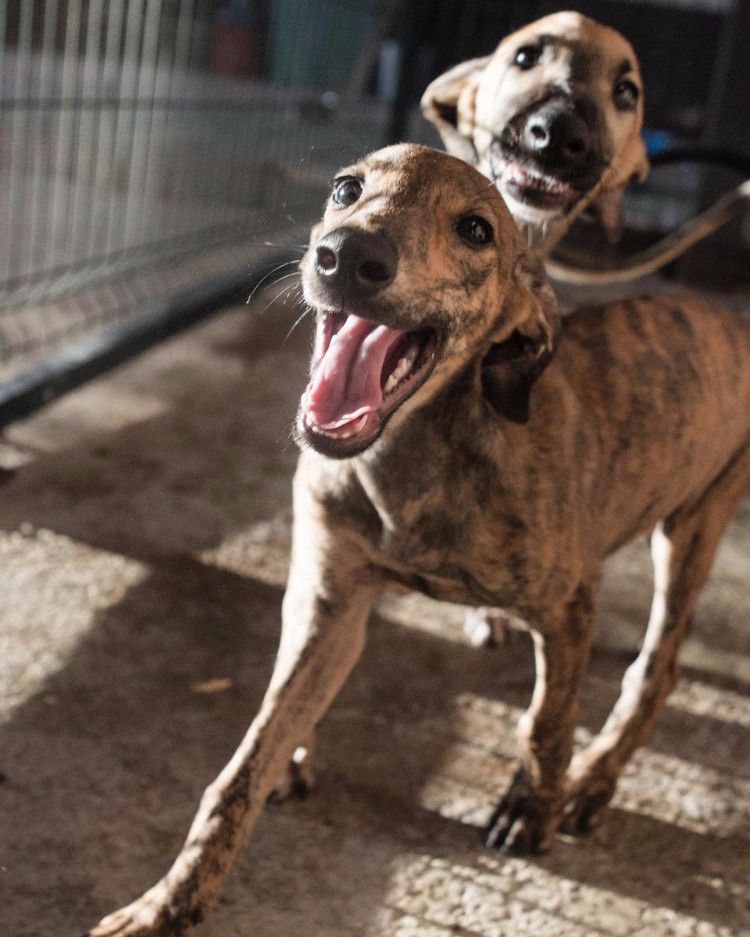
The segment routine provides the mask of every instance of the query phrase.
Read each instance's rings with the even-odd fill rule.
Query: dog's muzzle
[[[599,121],[593,104],[564,95],[556,95],[537,102],[514,117],[490,146],[489,162],[492,175],[504,195],[540,210],[565,211],[596,185],[605,167],[596,129]]]
[[[592,134],[585,120],[565,101],[555,100],[528,115],[521,130],[520,136],[523,149],[546,167],[552,167],[558,175],[566,175],[575,172],[585,165],[590,155],[592,143]]]
[[[381,320],[394,318],[384,312],[390,305],[382,299],[396,275],[399,254],[388,233],[343,226],[326,233],[315,246],[303,273],[306,299],[316,308],[316,336],[310,381],[302,397],[296,425],[301,439],[324,455],[341,458],[361,452],[377,438],[391,415],[421,384],[432,371],[441,342],[434,328],[420,325],[405,329]]]
[[[397,249],[389,235],[384,230],[372,231],[342,226],[325,234],[315,248],[314,269],[322,287],[330,293],[340,293],[342,297],[369,298],[387,287],[395,277],[398,261]]]

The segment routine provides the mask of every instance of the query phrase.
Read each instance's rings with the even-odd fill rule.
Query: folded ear
[[[473,143],[476,92],[482,74],[491,57],[487,56],[461,63],[437,78],[426,88],[420,103],[423,115],[436,126],[449,153],[473,164],[478,163]]]
[[[645,180],[650,168],[644,142],[640,134],[635,134],[629,146],[625,148],[609,176],[604,182],[600,190],[592,200],[589,207],[596,215],[610,243],[615,243],[620,239],[622,228],[622,206],[624,190],[629,183]]]
[[[556,298],[546,279],[541,260],[525,252],[517,263],[513,275],[517,288],[510,291],[508,301],[515,307],[522,306],[522,313],[510,335],[491,346],[482,362],[482,387],[485,398],[502,417],[517,423],[526,423],[529,418],[530,395],[535,382],[549,362],[553,354],[560,325],[560,318]]]
[[[513,272],[513,280],[516,286],[516,297],[509,296],[510,301],[521,305],[525,304],[525,313],[516,326],[519,332],[527,341],[534,355],[540,357],[545,354],[552,354],[560,327],[560,317],[557,299],[548,281],[542,259],[527,249],[521,248]]]

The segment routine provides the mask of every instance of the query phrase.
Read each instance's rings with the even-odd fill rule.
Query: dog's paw
[[[559,830],[569,835],[582,835],[592,832],[601,822],[605,809],[615,792],[616,780],[604,777],[599,776],[588,779],[569,790]]]
[[[556,831],[558,818],[551,799],[543,797],[533,791],[525,772],[518,770],[508,790],[497,806],[485,830],[485,842],[488,847],[516,855],[540,854],[547,851],[550,847]]]
[[[151,914],[148,909],[140,909],[136,907],[137,903],[134,904],[113,913],[104,918],[94,927],[83,936],[86,937],[165,937],[172,934],[177,935],[184,932],[174,928],[168,929],[168,925],[165,919]]]
[[[270,803],[278,803],[293,796],[304,798],[315,787],[315,778],[312,766],[312,753],[307,747],[299,746],[294,752],[283,777],[279,779],[269,797]]]
[[[198,907],[187,907],[179,909],[167,900],[169,892],[163,880],[132,903],[105,917],[83,937],[180,937],[192,926],[203,920],[203,911]]]
[[[473,647],[493,648],[505,643],[509,640],[512,632],[512,619],[506,612],[500,609],[488,607],[467,608],[463,626],[464,633]]]

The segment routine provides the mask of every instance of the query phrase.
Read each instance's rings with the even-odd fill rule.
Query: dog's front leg
[[[557,613],[546,616],[544,631],[532,630],[535,648],[536,680],[530,707],[519,722],[519,737],[522,753],[521,764],[486,828],[486,845],[517,853],[539,853],[549,849],[561,819],[564,805],[563,780],[572,756],[574,732],[578,714],[578,695],[580,682],[588,660],[593,621],[593,586],[581,585],[572,600]]]
[[[215,900],[227,870],[249,835],[254,822],[298,744],[308,739],[358,659],[364,644],[366,621],[377,586],[372,574],[357,565],[356,550],[338,544],[312,498],[303,491],[295,494],[295,531],[291,571],[283,606],[283,624],[279,652],[271,680],[258,714],[233,758],[206,791],[183,847],[166,876],[132,904],[106,917],[91,930],[89,937],[174,937],[202,919]]]

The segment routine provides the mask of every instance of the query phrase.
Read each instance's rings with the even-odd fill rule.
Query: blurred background
[[[503,34],[570,3],[465,0],[3,0],[0,11],[0,426],[89,375],[247,293],[271,264],[284,262],[292,244],[304,244],[309,224],[318,215],[333,171],[369,150],[402,138],[440,145],[436,134],[419,116],[418,101],[428,81],[455,63],[493,50]],[[579,0],[574,8],[620,30],[632,43],[641,61],[646,90],[646,139],[652,153],[677,145],[705,144],[750,154],[750,68],[750,3],[740,0]],[[740,181],[738,175],[685,162],[656,169],[647,183],[628,193],[627,230],[651,238],[670,230]],[[745,287],[748,282],[750,227],[746,219],[716,236],[671,270],[696,282]]]

